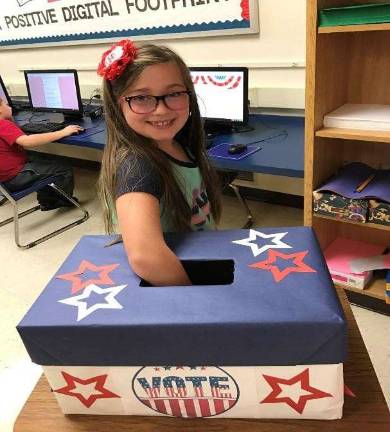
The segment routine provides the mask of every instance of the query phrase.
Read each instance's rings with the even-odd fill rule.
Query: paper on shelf
[[[355,259],[349,262],[352,272],[356,273],[360,273],[365,271],[369,271],[383,269],[390,269],[390,254],[382,255],[370,257]]]
[[[318,189],[317,192],[323,192],[328,191],[353,199],[366,199],[375,198],[383,201],[390,202],[390,170],[378,170],[360,162],[354,162],[344,166],[336,175],[335,175]],[[375,176],[360,193],[355,190],[371,175],[371,174],[375,174]]]
[[[344,104],[335,110],[325,115],[323,123],[325,127],[329,127],[366,130],[390,131],[390,105],[370,104]]]

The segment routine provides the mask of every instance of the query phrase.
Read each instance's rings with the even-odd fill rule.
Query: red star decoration
[[[268,257],[266,260],[262,261],[249,265],[249,267],[270,270],[272,273],[276,282],[279,282],[283,279],[290,273],[296,272],[300,273],[317,272],[315,270],[303,262],[304,257],[307,255],[308,251],[303,251],[291,254],[284,254],[280,252],[270,249],[268,252]],[[286,267],[282,270],[279,269],[277,265],[272,265],[272,263],[276,262],[277,257],[286,260],[292,260],[292,262],[295,266]]]
[[[72,288],[71,293],[73,294],[78,292],[82,290],[87,286],[91,284],[103,284],[107,285],[115,283],[111,279],[108,274],[120,265],[118,264],[114,264],[102,266],[97,266],[87,260],[83,260],[80,264],[78,270],[68,273],[56,276],[56,278],[66,280],[72,282]],[[93,278],[83,281],[80,276],[87,270],[89,270],[98,273],[98,278]]]
[[[292,408],[299,413],[302,414],[308,400],[329,397],[334,397],[330,394],[322,391],[309,385],[309,367],[302,372],[290,379],[280,378],[266,375],[262,375],[272,389],[272,392],[263,400],[259,403],[287,403]],[[312,394],[301,395],[297,403],[289,397],[278,397],[283,391],[278,383],[286,385],[292,385],[298,382],[301,382],[301,389]]]
[[[355,393],[345,384],[344,385],[344,394],[351,397],[356,397]]]
[[[67,385],[59,389],[52,391],[59,393],[70,396],[76,397],[82,404],[88,408],[98,399],[109,398],[118,398],[121,397],[117,395],[103,387],[107,378],[107,374],[94,377],[87,379],[81,379],[73,376],[67,373],[62,371],[62,374],[67,384]],[[87,399],[81,393],[77,392],[72,392],[76,387],[76,383],[83,385],[88,385],[94,382],[96,383],[95,390],[100,393],[90,395]]]

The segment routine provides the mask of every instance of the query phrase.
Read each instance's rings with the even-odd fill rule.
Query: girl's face
[[[177,65],[173,63],[162,63],[146,67],[138,79],[126,92],[120,101],[121,108],[128,125],[137,133],[141,135],[155,140],[160,148],[167,144],[171,144],[175,136],[184,126],[189,116],[189,95],[179,93],[187,90],[179,69]],[[153,98],[143,98],[146,96],[164,96],[162,95],[170,95],[166,100],[170,108],[160,99],[156,108],[154,109],[154,102]],[[138,96],[129,102],[124,99],[124,97],[133,97]],[[149,109],[144,109],[145,105],[149,105]],[[152,112],[142,113],[148,111],[153,108]],[[130,108],[129,103],[130,103],[133,109]]]

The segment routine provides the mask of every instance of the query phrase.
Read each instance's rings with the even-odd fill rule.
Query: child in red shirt
[[[26,149],[56,141],[72,134],[79,132],[82,128],[76,125],[70,125],[59,131],[32,135],[26,135],[13,121],[11,108],[5,101],[0,98],[0,180],[6,188],[13,192],[24,188],[37,180],[46,178],[57,174],[59,179],[54,182],[68,194],[72,196],[74,187],[73,172],[72,168],[61,165],[56,162],[46,160],[41,157],[29,155]],[[60,196],[49,186],[37,192],[37,199],[43,211],[71,205],[65,200]]]

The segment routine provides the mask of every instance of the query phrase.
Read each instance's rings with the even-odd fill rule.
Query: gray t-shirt
[[[135,158],[130,154],[122,163],[118,169],[116,189],[116,198],[126,193],[133,192],[142,192],[149,193],[157,198],[160,204],[160,218],[163,232],[174,231],[171,213],[164,206],[163,186],[161,177],[158,172],[146,158]],[[210,211],[210,205],[205,187],[203,183],[199,168],[195,162],[185,162],[177,160],[166,154],[167,162],[172,164],[175,177],[191,209],[192,214],[191,219],[191,226],[192,230],[197,231],[215,229],[215,224]]]

